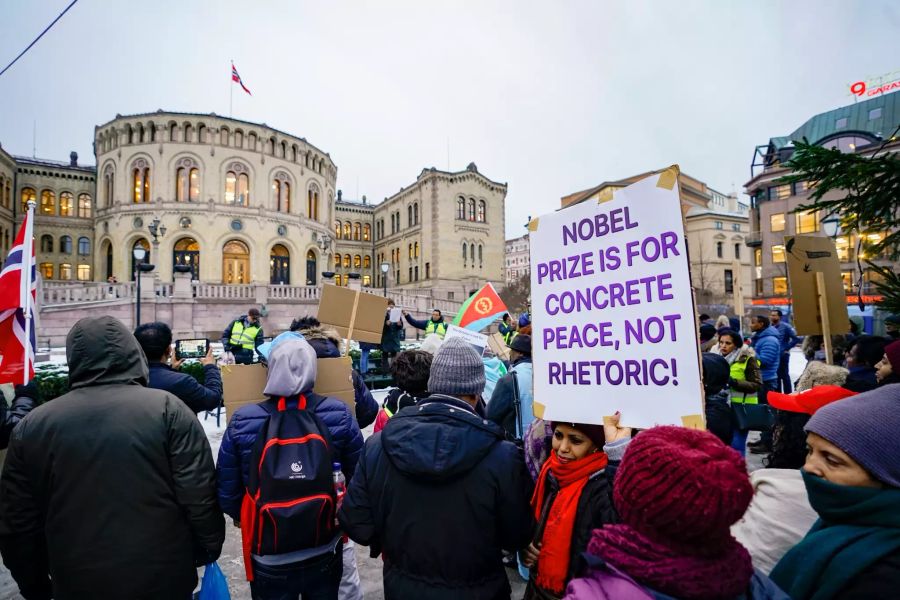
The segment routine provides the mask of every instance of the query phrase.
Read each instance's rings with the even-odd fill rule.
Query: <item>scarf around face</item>
[[[838,485],[801,470],[811,506],[818,513],[820,518],[805,537],[780,560],[771,573],[771,579],[795,600],[826,600],[840,597],[841,590],[864,570],[886,557],[900,551],[900,488],[872,488]]]
[[[553,450],[541,470],[531,502],[536,520],[540,520],[547,491],[547,474],[552,473],[559,483],[560,488],[549,511],[542,539],[537,567],[536,582],[538,586],[559,596],[564,592],[569,568],[571,543],[579,498],[590,476],[606,467],[608,462],[607,454],[600,452],[596,452],[577,460],[567,463],[562,462]]]
[[[729,534],[716,542],[702,546],[696,542],[679,549],[648,537],[626,524],[604,525],[601,529],[596,529],[588,546],[588,553],[599,557],[651,589],[683,600],[724,600],[733,598],[746,592],[754,572],[749,552]]]

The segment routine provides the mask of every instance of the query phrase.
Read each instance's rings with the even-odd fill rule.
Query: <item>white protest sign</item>
[[[644,428],[659,424],[696,425],[702,422],[703,404],[692,290],[677,182],[677,166],[615,191],[611,199],[589,200],[569,208],[540,217],[529,225],[530,233],[534,382],[534,400],[545,406],[545,420],[602,424],[603,418],[620,410],[622,425]]]
[[[480,356],[483,356],[484,350],[488,344],[488,336],[479,332],[459,327],[452,324],[448,324],[448,328],[444,337],[444,341],[454,338],[460,338],[474,347]]]

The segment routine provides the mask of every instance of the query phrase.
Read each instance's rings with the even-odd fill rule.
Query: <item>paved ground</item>
[[[229,522],[227,526],[227,537],[219,563],[228,580],[233,600],[250,600],[249,586],[245,580],[241,548],[240,531]],[[368,548],[356,547],[356,554],[365,600],[383,600],[382,577],[382,565],[380,560],[368,558]],[[23,600],[18,591],[7,570],[0,564],[0,600]],[[216,427],[214,419],[210,418],[202,422],[208,433],[214,456],[218,455],[218,449],[224,430],[224,417],[222,427]],[[512,598],[517,599],[523,597],[525,584],[515,571],[507,570],[513,589]],[[803,357],[796,351],[792,354],[791,369],[792,379],[797,380],[805,364]],[[747,454],[748,468],[752,471],[762,467],[760,455]],[[367,438],[371,433],[371,427],[364,431]],[[751,441],[757,438],[759,434],[752,434]],[[198,572],[202,577],[202,569]]]

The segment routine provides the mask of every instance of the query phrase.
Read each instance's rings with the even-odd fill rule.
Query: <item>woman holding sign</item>
[[[537,524],[534,540],[525,552],[523,564],[531,570],[525,600],[557,599],[561,597],[569,580],[573,578],[576,558],[585,552],[592,530],[618,521],[612,501],[612,473],[608,470],[610,458],[604,450],[614,452],[624,447],[630,439],[630,430],[611,428],[612,436],[611,444],[604,446],[606,439],[603,426],[584,424],[554,422],[551,454],[541,470],[531,502]]]

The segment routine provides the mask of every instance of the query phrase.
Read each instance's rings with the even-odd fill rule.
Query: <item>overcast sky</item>
[[[678,163],[684,171],[725,193],[742,190],[755,146],[792,131],[813,115],[852,102],[846,87],[853,81],[900,70],[900,3],[887,1],[695,2],[535,2],[513,1],[433,2],[116,1],[82,0],[22,59],[0,79],[0,144],[12,154],[31,155],[35,122],[37,157],[66,160],[71,149],[91,164],[93,127],[122,114],[169,110],[228,115],[231,58],[254,96],[234,89],[234,117],[267,124],[306,139],[331,155],[338,167],[338,185],[349,199],[364,194],[376,202],[413,182],[423,167],[449,168],[461,171],[472,160],[486,177],[508,184],[506,237],[522,235],[526,219],[558,208],[560,196],[609,180]],[[5,66],[70,0],[0,0],[0,61]]]

